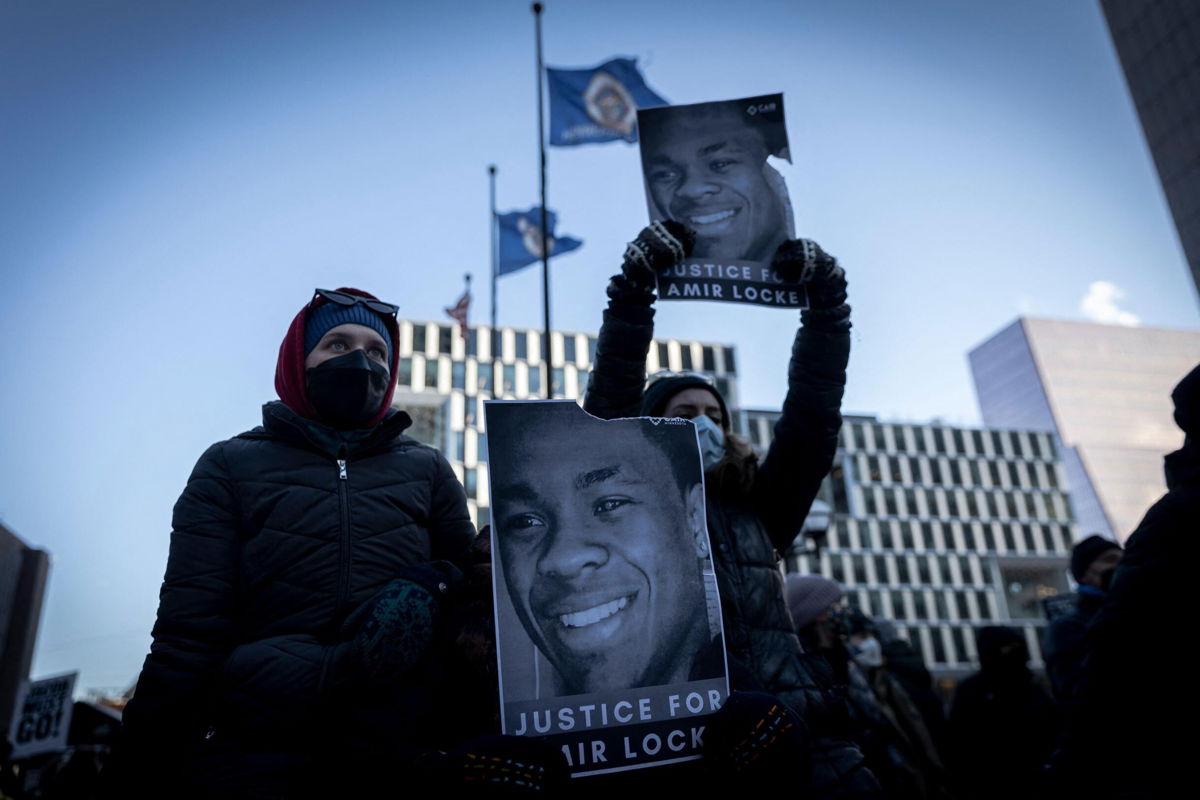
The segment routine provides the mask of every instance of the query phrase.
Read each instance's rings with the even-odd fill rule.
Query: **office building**
[[[11,719],[21,684],[28,679],[38,632],[49,569],[50,560],[48,552],[30,546],[0,523],[0,655],[0,720],[7,722]]]
[[[1200,56],[1200,4],[1192,0],[1102,0],[1101,6],[1153,159],[1196,287],[1200,291]]]
[[[786,571],[822,574],[844,585],[849,601],[869,615],[894,621],[900,634],[918,647],[935,676],[956,677],[978,666],[974,634],[983,625],[1008,625],[1022,630],[1036,666],[1041,665],[1040,642],[1045,620],[1042,599],[1069,591],[1066,570],[1075,531],[1053,435],[1043,432],[959,428],[935,424],[889,424],[868,416],[846,416],[834,467],[820,495],[833,512],[819,555],[809,539],[799,539],[785,558]],[[768,447],[777,411],[744,410],[741,414],[743,428],[756,449]]]
[[[1134,530],[1147,508],[1166,491],[1161,458],[1182,445],[1183,434],[1174,423],[1170,392],[1182,377],[1200,361],[1200,331],[1128,327],[1056,320],[1020,318],[969,352],[969,360],[983,423],[989,427],[1051,432],[1057,436],[1077,524],[1083,534],[1098,533],[1123,540]]]

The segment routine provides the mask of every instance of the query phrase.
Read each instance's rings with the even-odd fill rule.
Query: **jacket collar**
[[[1166,455],[1164,459],[1164,471],[1168,490],[1174,490],[1187,486],[1200,484],[1200,444],[1190,435],[1186,435],[1183,447],[1179,450]]]
[[[263,431],[271,437],[306,446],[334,458],[379,449],[389,444],[413,423],[410,415],[403,411],[392,411],[380,422],[370,428],[345,431],[334,429],[321,423],[301,416],[280,401],[271,401],[263,405]]]

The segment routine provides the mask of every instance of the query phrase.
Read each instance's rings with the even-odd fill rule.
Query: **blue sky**
[[[133,681],[148,643],[166,553],[171,507],[196,458],[208,444],[255,425],[260,403],[271,398],[275,350],[290,319],[315,286],[358,285],[399,304],[410,319],[438,319],[460,292],[465,270],[477,276],[474,320],[487,319],[487,164],[498,164],[500,209],[527,208],[537,197],[532,15],[523,1],[434,4],[262,0],[153,2],[12,0],[0,12],[0,262],[11,303],[0,325],[7,347],[0,349],[0,521],[55,557],[35,673],[83,668],[82,687],[121,687]],[[1196,295],[1098,7],[1091,2],[739,2],[551,2],[545,17],[546,58],[552,66],[588,66],[620,54],[639,58],[651,87],[676,104],[784,91],[794,164],[786,170],[800,232],[840,257],[849,274],[856,329],[845,409],[901,419],[978,422],[964,352],[1022,313],[1069,318],[1100,314],[1155,326],[1198,327]],[[646,218],[636,148],[621,143],[550,151],[549,196],[561,227],[586,245],[552,265],[555,327],[591,331],[598,327],[606,279]],[[707,304],[664,306],[659,334],[737,344],[743,403],[767,407],[780,401],[794,313]],[[503,279],[499,305],[501,324],[541,326],[536,269]]]

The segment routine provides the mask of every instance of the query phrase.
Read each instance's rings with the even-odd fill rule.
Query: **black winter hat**
[[[683,375],[654,380],[644,392],[641,409],[642,416],[661,417],[671,398],[680,392],[690,388],[699,388],[707,390],[716,398],[722,413],[723,426],[727,431],[731,426],[731,419],[724,399],[718,390],[701,375]]]
[[[1080,581],[1093,561],[1104,553],[1112,549],[1122,549],[1116,542],[1098,535],[1092,535],[1078,542],[1072,550],[1070,561],[1070,571],[1076,582]]]
[[[375,330],[387,344],[389,349],[389,364],[391,350],[395,345],[385,320],[378,314],[359,304],[344,306],[331,302],[327,302],[310,311],[305,328],[305,353],[306,357],[312,351],[327,332],[343,324],[358,324]]]
[[[1029,657],[1028,648],[1024,637],[1018,629],[1006,626],[985,626],[976,631],[976,647],[982,669],[994,668],[1007,661],[1016,660],[1027,662]]]

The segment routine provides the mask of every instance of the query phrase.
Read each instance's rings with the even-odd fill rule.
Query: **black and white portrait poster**
[[[728,685],[718,596],[706,524],[701,460],[695,427],[687,420],[642,418],[602,421],[566,401],[490,401],[485,406],[492,505],[492,545],[502,725],[505,734],[546,736],[561,747],[575,777],[654,766],[699,758],[706,721],[727,699]]]
[[[650,220],[676,220],[696,232],[694,253],[670,272],[659,276],[659,297],[663,300],[710,300],[790,308],[806,307],[806,294],[800,286],[779,282],[769,267],[778,244],[795,237],[793,213],[784,178],[771,160],[791,161],[785,123],[782,93],[733,100],[639,109],[640,150]]]

